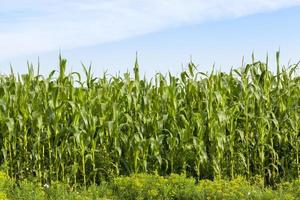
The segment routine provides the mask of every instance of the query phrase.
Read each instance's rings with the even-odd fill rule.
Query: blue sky
[[[229,0],[225,1],[215,0],[206,1],[202,0],[154,0],[150,1],[142,0],[88,0],[84,1],[74,0],[63,1],[53,0],[43,0],[39,1],[29,0],[3,0],[0,7],[0,73],[10,73],[9,65],[12,64],[14,71],[24,74],[27,70],[26,61],[28,60],[36,65],[38,56],[41,64],[41,72],[45,74],[57,67],[59,50],[68,60],[69,70],[81,71],[81,62],[88,64],[92,62],[95,76],[107,71],[112,74],[119,72],[123,73],[132,68],[137,50],[141,71],[151,76],[158,71],[163,73],[170,71],[176,73],[180,72],[191,58],[199,67],[200,71],[210,71],[213,64],[219,69],[225,71],[232,67],[236,68],[240,66],[244,55],[246,61],[250,61],[253,50],[258,59],[265,59],[267,52],[273,62],[275,53],[280,47],[282,64],[286,64],[300,60],[300,11],[300,0]]]

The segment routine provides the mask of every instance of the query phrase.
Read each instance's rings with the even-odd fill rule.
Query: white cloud
[[[226,18],[233,18],[248,15],[253,13],[269,11],[297,5],[300,5],[300,0],[212,0],[208,1],[204,0],[97,0],[67,0],[63,1],[55,0],[43,0],[39,1],[31,0],[2,0],[0,8],[0,59],[10,58],[16,56],[52,50],[67,49],[83,46],[94,45],[135,36],[157,31],[171,27],[189,24],[200,23],[207,20],[216,20]]]

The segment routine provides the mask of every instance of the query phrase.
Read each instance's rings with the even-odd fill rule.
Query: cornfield
[[[150,80],[140,78],[138,62],[135,63],[133,78],[129,73],[113,76],[105,74],[97,78],[92,75],[91,68],[83,66],[84,74],[74,72],[66,74],[66,60],[60,57],[58,71],[53,71],[46,77],[35,72],[33,65],[28,65],[28,73],[23,75],[12,74],[0,76],[0,145],[1,151],[0,162],[4,170],[12,177],[19,179],[34,176],[42,183],[50,183],[54,181],[62,181],[71,184],[94,184],[114,176],[138,173],[157,173],[164,176],[173,173],[185,173],[198,179],[207,178],[211,179],[234,178],[240,175],[249,178],[258,175],[265,178],[265,184],[272,184],[281,180],[300,178],[299,150],[300,138],[299,132],[300,102],[300,77],[295,73],[299,64],[291,65],[286,68],[279,66],[279,52],[277,58],[277,72],[273,73],[268,67],[268,63],[253,60],[252,63],[226,73],[219,72],[203,73],[198,71],[193,63],[189,63],[188,68],[178,76],[157,74]]]

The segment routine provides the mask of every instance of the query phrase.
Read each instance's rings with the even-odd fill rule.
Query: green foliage
[[[8,200],[7,195],[7,194],[13,186],[13,181],[6,174],[0,171],[0,200]]]
[[[261,178],[257,177],[255,182],[250,182],[242,177],[237,177],[230,181],[226,180],[200,180],[197,184],[194,178],[188,178],[184,175],[172,174],[166,177],[157,175],[141,174],[136,174],[129,176],[121,176],[116,178],[110,182],[103,182],[99,185],[93,185],[86,188],[82,187],[73,188],[65,183],[54,182],[51,186],[45,186],[41,187],[37,181],[24,181],[18,182],[9,178],[1,179],[0,183],[7,182],[7,185],[0,184],[0,200],[56,200],[141,200],[139,199],[149,200],[153,199],[158,200],[208,200],[206,199],[216,200],[294,200],[299,199],[300,192],[300,182],[296,180],[292,182],[285,182],[277,185],[275,189],[264,187],[261,183]]]
[[[28,181],[25,180],[25,181],[20,182],[12,188],[11,187],[11,191],[8,194],[9,199],[20,200],[39,199],[45,199],[45,194],[42,187],[40,186],[36,183]]]
[[[34,178],[42,185],[51,185],[59,181],[74,187],[81,184],[85,186],[99,184],[104,181],[111,180],[119,175],[128,175],[138,173],[157,173],[161,175],[179,174],[184,173],[199,180],[204,179],[223,179],[244,176],[249,180],[256,175],[263,177],[263,185],[274,185],[282,180],[296,179],[300,176],[299,150],[300,78],[295,74],[298,64],[280,69],[278,56],[277,74],[272,73],[266,63],[254,61],[238,69],[225,73],[218,72],[204,73],[198,71],[193,63],[177,77],[170,74],[166,76],[158,73],[150,82],[139,77],[139,64],[135,62],[133,78],[128,72],[122,76],[109,76],[105,74],[101,77],[95,78],[90,67],[83,66],[85,78],[76,72],[67,73],[67,61],[60,57],[59,62],[59,71],[53,71],[47,76],[36,75],[32,65],[28,65],[28,73],[23,75],[12,74],[0,77],[0,162],[9,176],[18,180]]]
[[[8,200],[8,199],[5,193],[1,192],[0,193],[0,200]]]

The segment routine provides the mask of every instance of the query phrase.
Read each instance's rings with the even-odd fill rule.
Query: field
[[[102,188],[106,183],[112,191],[128,187],[139,188],[130,182],[137,181],[147,185],[149,180],[164,185],[164,180],[180,179],[180,184],[196,187],[202,184],[205,189],[204,179],[215,180],[210,184],[223,185],[220,190],[230,184],[248,187],[246,192],[259,190],[266,193],[273,188],[275,196],[285,199],[298,198],[296,190],[289,196],[284,196],[284,183],[288,181],[292,188],[299,188],[300,166],[299,160],[300,128],[299,122],[300,114],[300,78],[297,74],[298,63],[285,68],[280,66],[279,53],[277,53],[277,72],[269,70],[268,62],[255,61],[226,73],[218,72],[213,70],[209,73],[200,72],[193,63],[189,63],[186,70],[178,76],[157,74],[149,80],[140,78],[138,62],[135,63],[133,76],[129,73],[113,76],[105,74],[99,77],[93,77],[91,67],[83,66],[84,74],[74,72],[67,74],[66,60],[60,57],[58,71],[53,71],[47,76],[39,75],[32,65],[28,65],[28,73],[23,75],[16,74],[12,71],[10,75],[0,76],[0,144],[1,151],[0,160],[2,171],[18,186],[29,180],[37,187],[45,188],[60,183],[71,189],[81,188],[84,192],[94,187]],[[252,183],[255,179],[259,180],[259,187]],[[125,177],[133,175],[132,179]],[[119,181],[115,187],[115,181]]]

